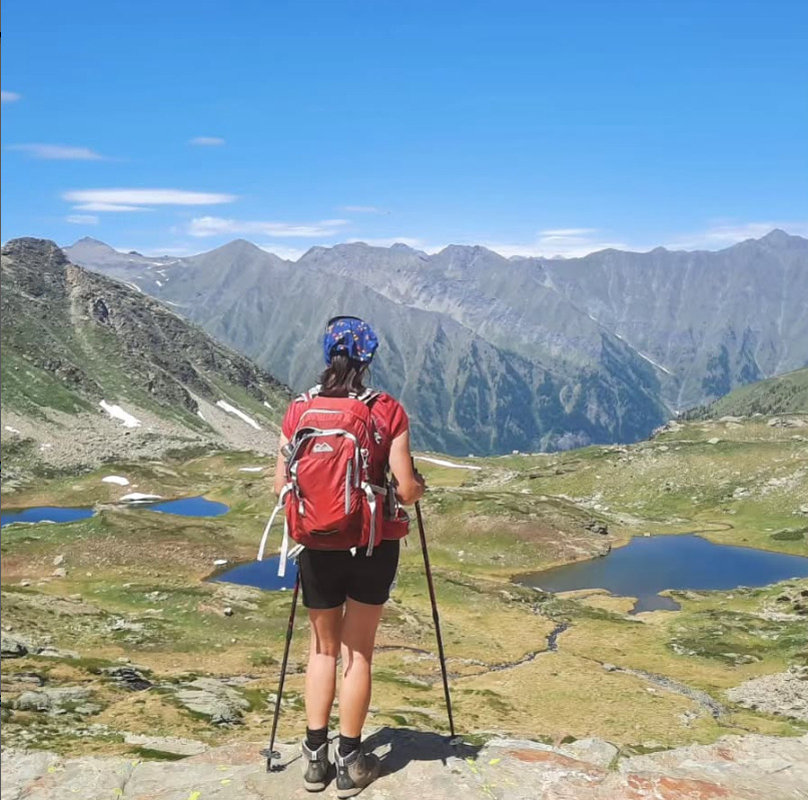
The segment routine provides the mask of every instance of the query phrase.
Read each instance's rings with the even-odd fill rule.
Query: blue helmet
[[[347,355],[350,359],[363,363],[369,363],[372,359],[378,346],[378,340],[370,325],[357,317],[349,316],[337,316],[328,321],[323,339],[323,351],[326,365],[330,365],[332,357],[337,354]]]

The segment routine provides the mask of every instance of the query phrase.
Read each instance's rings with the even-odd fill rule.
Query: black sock
[[[310,751],[315,751],[328,741],[328,730],[327,726],[322,728],[313,730],[307,727],[306,730],[306,744]]]
[[[361,735],[356,737],[348,737],[340,733],[339,742],[339,755],[344,758],[355,750],[359,749],[361,741]]]

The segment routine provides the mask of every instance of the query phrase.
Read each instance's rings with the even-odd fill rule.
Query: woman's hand
[[[390,467],[397,484],[396,491],[396,496],[401,503],[409,505],[415,503],[423,496],[426,486],[424,478],[414,468],[410,448],[409,431],[405,431],[393,440],[391,447],[389,459]]]

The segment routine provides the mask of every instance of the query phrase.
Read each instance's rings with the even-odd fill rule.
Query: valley
[[[670,593],[682,609],[628,615],[634,600],[594,589],[553,595],[513,583],[511,577],[548,566],[601,556],[638,535],[696,532],[710,540],[808,557],[808,509],[804,505],[808,459],[807,415],[790,415],[788,427],[764,417],[733,421],[706,420],[672,424],[648,441],[625,447],[592,447],[568,453],[524,455],[458,461],[481,469],[454,469],[429,453],[419,462],[431,486],[424,507],[458,726],[471,743],[506,734],[553,744],[597,737],[611,743],[623,756],[696,743],[709,743],[726,734],[800,735],[808,730],[805,670],[808,666],[808,580],[789,580],[767,587]],[[111,463],[85,474],[39,479],[3,492],[3,508],[49,505],[93,506],[95,516],[70,523],[15,524],[2,528],[3,744],[50,749],[69,754],[105,753],[148,758],[181,758],[178,750],[262,739],[267,734],[291,595],[206,580],[225,559],[231,565],[252,559],[273,497],[268,489],[273,459],[254,453],[212,450],[194,457]],[[370,725],[446,731],[439,669],[417,537],[411,535],[379,637]],[[225,515],[211,518],[149,513],[117,502],[130,491],[170,498],[201,495],[230,507]],[[302,724],[302,675],[307,647],[305,615],[297,620],[280,728],[282,737],[296,737]],[[108,475],[127,477],[128,487],[102,481]]]
[[[391,332],[382,331],[394,373],[404,363],[416,365],[401,390],[427,404],[414,406],[413,431],[420,441],[439,444],[415,455],[430,487],[423,505],[462,752],[447,754],[452,776],[464,775],[489,798],[493,782],[533,764],[535,786],[558,779],[609,800],[715,785],[715,770],[741,770],[731,778],[762,789],[757,765],[775,751],[790,759],[808,735],[808,579],[802,566],[808,563],[808,410],[805,406],[806,368],[748,385],[665,423],[652,364],[614,337],[600,337],[611,366],[581,367],[593,338],[582,337],[574,371],[538,371],[516,350],[499,349],[433,308],[414,325],[409,308],[366,290],[389,320],[419,333],[401,350]],[[4,772],[21,798],[36,783],[47,795],[91,787],[97,774],[101,795],[126,771],[120,792],[139,796],[138,783],[179,784],[177,800],[201,793],[188,788],[187,769],[235,797],[257,780],[259,742],[268,736],[291,597],[288,588],[262,592],[264,577],[225,581],[232,569],[253,574],[258,540],[274,500],[270,488],[279,419],[291,393],[282,383],[180,316],[175,302],[150,300],[135,281],[111,279],[73,265],[52,242],[24,238],[3,247],[2,702]],[[448,727],[418,538],[412,529],[379,634],[369,728],[396,745],[394,758],[435,759]],[[305,613],[297,618],[280,724],[283,753],[292,754],[303,723],[303,676],[308,645]],[[672,548],[629,570],[619,587],[597,577],[555,594],[543,587],[550,568],[612,569],[633,552]],[[508,269],[482,252],[460,249],[429,267],[451,273],[446,297],[458,290],[456,270]],[[236,274],[266,275],[266,253],[237,242]],[[806,767],[799,760],[773,778],[784,798]],[[297,353],[300,326],[289,322],[275,352]],[[745,565],[732,576],[705,564],[721,552]],[[243,777],[220,778],[221,761],[243,764]],[[314,253],[306,269],[329,269],[327,253]],[[125,267],[170,269],[132,255]],[[686,551],[683,576],[668,577],[680,550]],[[215,327],[214,333],[248,351],[247,343]],[[234,324],[251,316],[242,308],[223,315]],[[430,792],[444,774],[422,773]],[[323,308],[305,291],[311,319]],[[686,558],[693,560],[703,580],[691,581]]]

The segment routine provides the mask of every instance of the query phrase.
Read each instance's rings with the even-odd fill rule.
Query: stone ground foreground
[[[808,734],[796,740],[761,736],[727,737],[710,746],[693,746],[614,761],[616,747],[594,739],[556,748],[525,741],[496,738],[481,748],[464,745],[454,748],[436,734],[385,728],[373,734],[368,742],[383,759],[383,776],[360,796],[365,800],[629,800],[808,800]],[[309,797],[336,797],[333,781],[321,795],[310,795],[302,788],[297,746],[289,744],[279,746],[285,769],[267,774],[257,744],[242,743],[213,749],[178,761],[139,761],[116,757],[87,757],[64,759],[50,752],[5,750],[2,756],[2,800],[117,800],[282,800]]]

